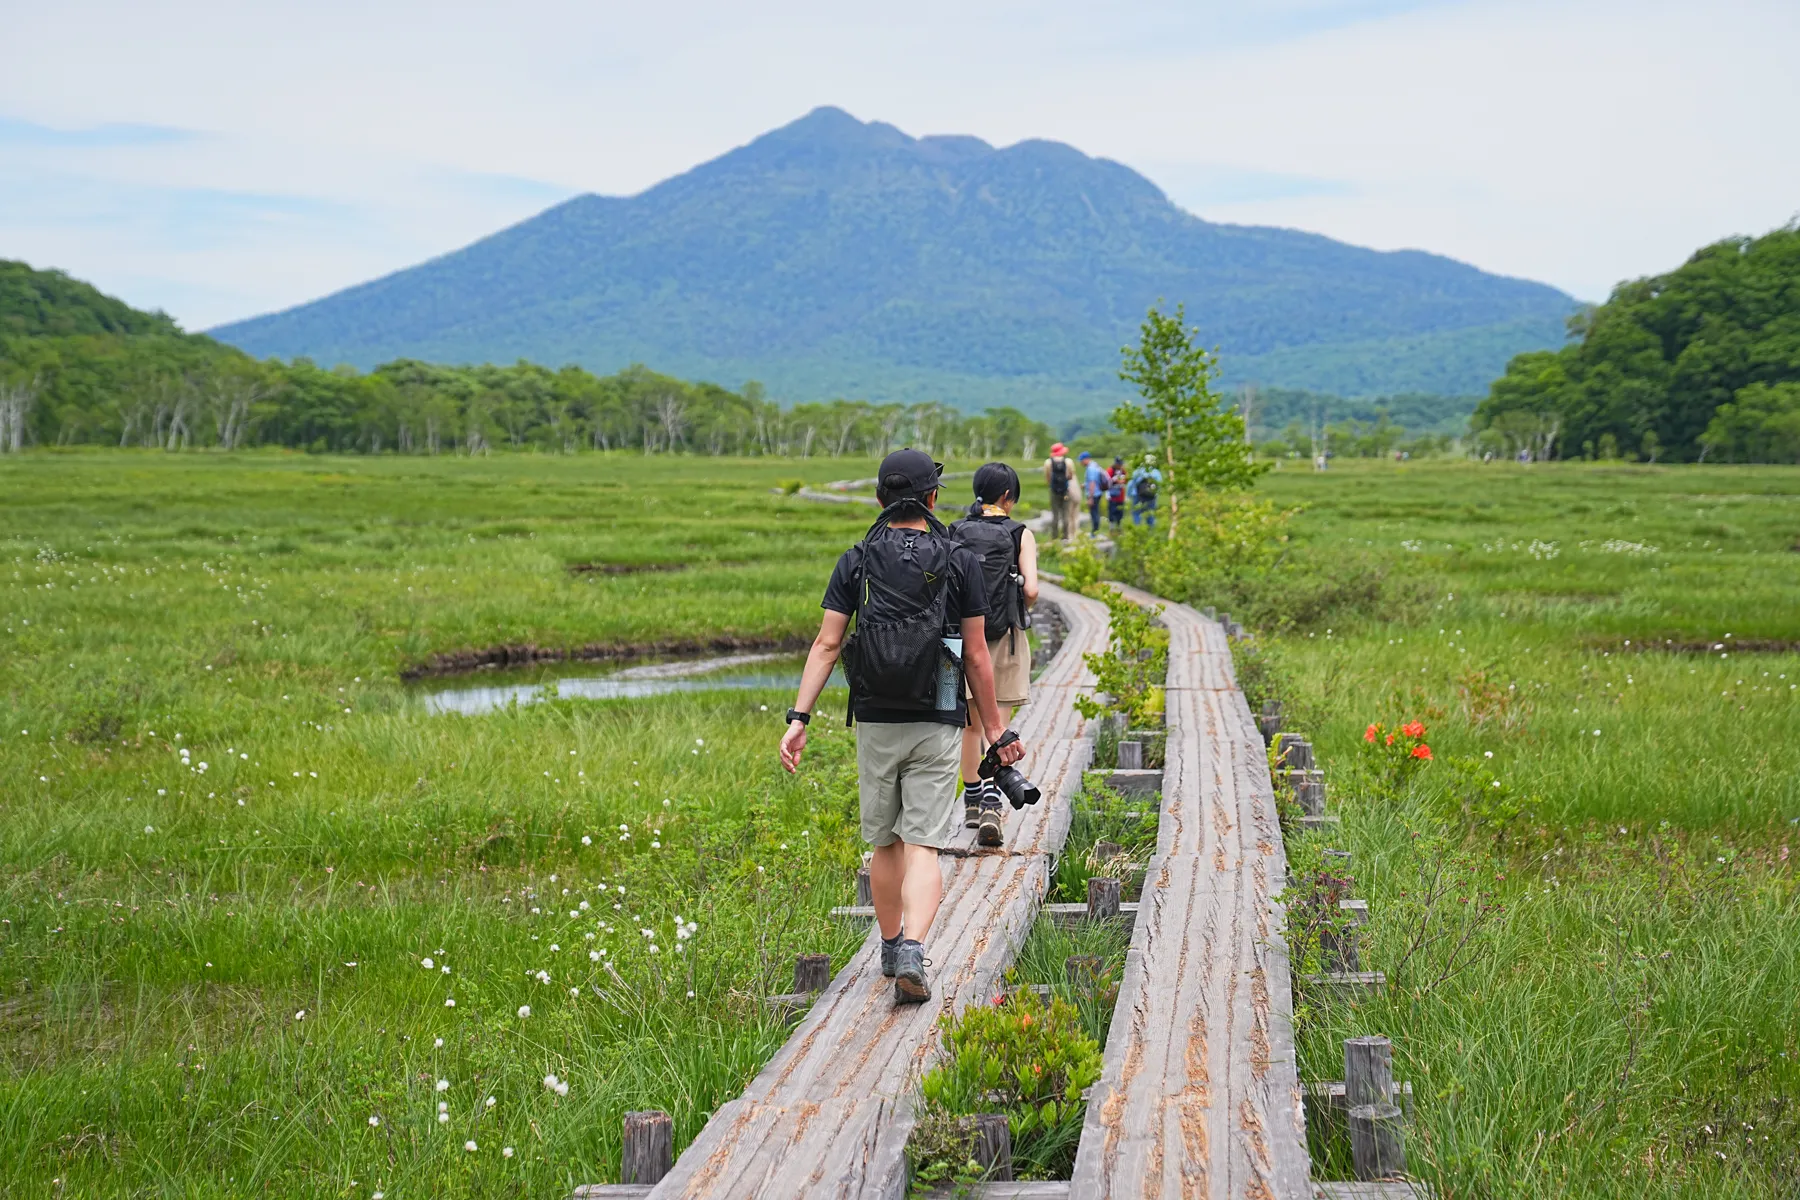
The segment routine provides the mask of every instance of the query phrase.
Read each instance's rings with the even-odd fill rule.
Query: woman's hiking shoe
[[[980,811],[977,838],[977,844],[986,847],[997,847],[1003,844],[1002,810],[997,802],[991,805],[983,804]]]
[[[966,786],[963,794],[965,827],[973,829],[979,827],[981,805],[985,797],[985,783]]]
[[[884,977],[892,978],[896,975],[897,963],[897,956],[902,940],[897,934],[894,940],[890,941],[884,937],[881,941],[880,954],[881,971]]]
[[[931,992],[925,976],[926,961],[923,956],[923,948],[920,942],[908,939],[900,944],[895,953],[895,1004],[909,1004],[925,1002],[931,998]]]

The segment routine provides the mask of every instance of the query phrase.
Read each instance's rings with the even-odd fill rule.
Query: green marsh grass
[[[787,778],[772,754],[790,692],[733,691],[608,703],[544,702],[471,718],[431,715],[399,675],[437,653],[503,645],[623,645],[657,640],[809,637],[831,559],[861,531],[870,513],[776,498],[768,489],[787,464],[695,463],[629,457],[393,460],[83,454],[0,463],[7,527],[0,539],[3,825],[0,829],[0,1123],[7,1193],[171,1195],[566,1194],[571,1184],[616,1178],[620,1115],[629,1108],[667,1108],[683,1145],[785,1038],[761,998],[790,988],[796,952],[849,953],[857,937],[827,920],[858,863],[850,740],[841,725],[842,692],[828,695],[805,773]],[[570,573],[573,563],[683,563],[678,573]]]
[[[1792,851],[1800,848],[1800,473],[1794,470],[1384,463],[1270,475],[1266,491],[1303,509],[1294,526],[1300,546],[1369,557],[1434,598],[1390,621],[1303,629],[1271,645],[1292,723],[1314,737],[1343,830],[1290,849],[1302,863],[1325,843],[1351,850],[1356,893],[1371,902],[1362,966],[1392,973],[1388,992],[1357,1003],[1301,992],[1298,1022],[1302,1078],[1341,1079],[1343,1037],[1380,1032],[1394,1039],[1397,1074],[1416,1088],[1409,1163],[1444,1196],[1791,1197],[1800,1173],[1800,906]],[[1403,787],[1386,786],[1362,740],[1367,723],[1423,718],[1436,759]],[[1346,1148],[1314,1143],[1325,1176],[1349,1177]]]

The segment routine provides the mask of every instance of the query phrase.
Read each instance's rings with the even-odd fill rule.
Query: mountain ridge
[[[754,376],[784,399],[900,398],[930,379],[951,390],[940,398],[977,408],[999,391],[1040,393],[1053,410],[1092,405],[1118,393],[1116,355],[1151,302],[1184,300],[1205,341],[1221,345],[1228,377],[1263,362],[1269,383],[1329,389],[1334,373],[1361,381],[1360,391],[1415,390],[1434,356],[1454,362],[1467,343],[1472,361],[1436,373],[1451,391],[1481,391],[1515,351],[1553,345],[1575,300],[1546,285],[1497,276],[1425,251],[1372,251],[1302,231],[1208,222],[1173,205],[1154,183],[1126,166],[1041,138],[997,148],[969,135],[914,136],[827,106],[632,196],[580,195],[458,250],[288,310],[218,327],[214,335],[254,353],[370,366],[399,356],[454,362],[531,360],[609,370],[637,361],[734,385]],[[1423,338],[1444,344],[1385,367],[1384,341]]]

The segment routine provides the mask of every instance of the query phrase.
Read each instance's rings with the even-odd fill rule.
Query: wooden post
[[[1088,879],[1088,919],[1092,921],[1116,919],[1120,915],[1121,881],[1114,878],[1095,876]]]
[[[1091,988],[1095,986],[1103,967],[1102,957],[1095,955],[1072,955],[1065,960],[1065,968],[1066,976],[1070,984],[1079,988]]]
[[[1325,812],[1324,784],[1321,772],[1308,771],[1296,777],[1295,786],[1298,801],[1303,812],[1309,816],[1323,816]]]
[[[797,957],[795,967],[795,994],[804,994],[822,992],[829,984],[831,976],[830,956],[822,954],[802,954]]]
[[[1209,605],[1202,610],[1206,618],[1210,621],[1217,621],[1217,611],[1215,606]]]
[[[1392,1076],[1391,1043],[1387,1037],[1376,1035],[1350,1038],[1344,1041],[1346,1106],[1390,1104],[1392,1097]]]
[[[974,1144],[975,1161],[984,1168],[988,1179],[1006,1182],[1013,1181],[1012,1153],[1008,1118],[1003,1114],[980,1114],[975,1117],[976,1133]]]
[[[1120,844],[1107,841],[1095,842],[1094,853],[1095,860],[1102,863],[1108,862],[1121,856],[1123,852]]]
[[[1135,770],[1143,768],[1143,743],[1135,740],[1123,740],[1118,743],[1117,769],[1128,769]]]
[[[1401,1110],[1390,1102],[1354,1106],[1349,1109],[1349,1125],[1354,1173],[1359,1180],[1370,1181],[1402,1177],[1406,1170],[1403,1128]]]
[[[621,1182],[629,1184],[657,1184],[669,1173],[673,1163],[672,1123],[669,1113],[654,1111],[626,1112],[623,1123]]]
[[[1354,973],[1360,971],[1360,960],[1357,931],[1354,927],[1338,928],[1328,925],[1320,929],[1320,947],[1324,970],[1328,973]]]
[[[1299,735],[1291,732],[1279,732],[1276,739],[1277,758],[1280,766],[1288,770],[1292,770],[1298,768],[1298,746],[1302,740]]]
[[[869,866],[859,867],[856,874],[856,902],[858,906],[869,907],[873,905],[871,875]]]
[[[1312,744],[1306,739],[1297,739],[1295,747],[1297,754],[1290,757],[1290,766],[1307,771],[1315,770],[1316,762]]]

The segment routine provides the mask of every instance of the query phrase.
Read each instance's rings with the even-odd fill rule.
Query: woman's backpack
[[[1029,628],[1029,615],[1024,604],[1023,581],[1017,566],[1025,526],[1012,518],[971,515],[951,526],[951,536],[955,541],[974,552],[980,560],[987,601],[986,640],[994,643],[1010,630]]]
[[[1138,478],[1135,489],[1135,495],[1137,502],[1141,505],[1153,504],[1157,497],[1158,482],[1154,475],[1146,471]]]
[[[1068,495],[1071,471],[1069,460],[1065,457],[1050,459],[1050,489],[1053,496],[1060,498]]]

